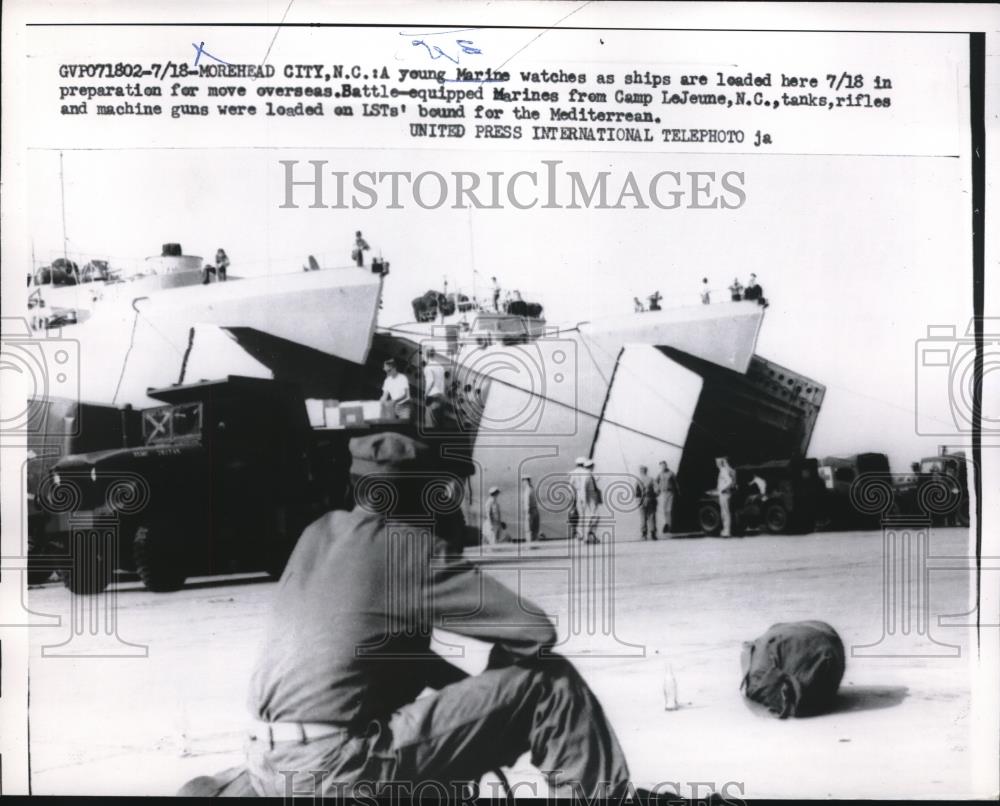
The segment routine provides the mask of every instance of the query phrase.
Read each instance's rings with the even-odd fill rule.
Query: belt
[[[294,722],[283,722],[265,723],[261,722],[256,724],[250,731],[250,740],[266,740],[272,745],[277,742],[295,741],[305,744],[309,742],[338,735],[346,736],[348,732],[346,728],[330,723]]]

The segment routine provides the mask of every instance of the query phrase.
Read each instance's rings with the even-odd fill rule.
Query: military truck
[[[820,461],[818,471],[827,491],[826,499],[827,505],[819,524],[822,529],[868,529],[879,528],[882,516],[878,514],[864,513],[857,510],[851,502],[851,488],[857,478],[864,474],[880,474],[890,479],[890,465],[886,453],[867,452],[841,457],[828,456]]]
[[[129,407],[121,408],[52,396],[47,398],[33,398],[28,401],[27,458],[25,475],[28,537],[28,584],[37,584],[47,581],[57,569],[63,565],[68,548],[57,533],[49,533],[50,516],[39,500],[39,487],[61,457],[115,447],[123,447],[133,442],[140,431],[140,413]]]
[[[806,533],[814,530],[818,513],[822,510],[824,493],[816,459],[788,459],[736,466],[736,488],[730,500],[733,515],[732,534],[741,535],[749,531],[764,531],[771,534]],[[704,534],[714,536],[721,533],[722,519],[718,494],[716,490],[708,490],[699,502],[698,514],[700,526]]]
[[[64,582],[75,594],[101,592],[119,570],[136,572],[149,591],[177,591],[190,575],[262,570],[278,576],[299,535],[309,522],[331,508],[342,505],[348,486],[347,435],[312,430],[300,389],[269,379],[230,376],[226,379],[149,390],[149,396],[166,404],[141,411],[141,432],[134,444],[61,457],[39,487],[40,508],[48,514],[48,535],[68,547]],[[69,511],[59,503],[72,499]]]
[[[894,513],[902,515],[929,515],[934,525],[969,527],[970,523],[970,503],[969,499],[967,461],[964,451],[949,452],[946,446],[940,446],[938,456],[926,457],[910,466],[913,474],[896,482],[895,491]]]

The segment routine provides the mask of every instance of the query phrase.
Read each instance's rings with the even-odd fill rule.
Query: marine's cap
[[[350,439],[349,448],[352,458],[351,473],[361,476],[369,474],[382,473],[428,465],[432,456],[429,447],[424,443],[404,435],[392,432],[386,432]]]
[[[584,462],[583,466],[586,468],[592,468],[596,465],[595,464],[594,460],[590,459],[586,459]]]
[[[587,459],[584,457],[577,457],[574,463],[578,466],[585,466]]]
[[[529,475],[525,475],[521,477],[522,479],[522,481],[531,481],[532,479],[533,478]]]
[[[498,486],[492,486],[489,490],[489,495],[493,496],[499,494],[500,490]]]

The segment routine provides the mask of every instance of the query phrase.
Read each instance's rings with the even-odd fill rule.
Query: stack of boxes
[[[332,399],[307,399],[306,404],[310,425],[315,428],[329,428],[333,429],[358,428],[373,424],[400,419],[395,415],[392,403],[376,400],[354,401],[339,401]]]

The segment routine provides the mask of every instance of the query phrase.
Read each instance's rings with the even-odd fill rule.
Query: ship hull
[[[715,484],[715,456],[728,455],[735,463],[804,456],[822,400],[822,386],[754,354],[765,309],[753,303],[725,303],[632,315],[585,323],[519,344],[485,344],[473,334],[451,346],[437,328],[428,328],[424,337],[415,336],[411,327],[377,335],[369,368],[373,373],[383,357],[390,356],[406,367],[415,386],[420,378],[416,356],[430,344],[442,355],[451,354],[450,374],[454,390],[454,443],[464,445],[476,469],[466,516],[472,524],[482,524],[489,488],[498,487],[500,507],[510,538],[527,539],[529,518],[524,499],[523,477],[530,476],[538,499],[541,532],[548,538],[571,537],[572,495],[566,481],[577,457],[592,458],[605,501],[598,513],[605,537],[615,531],[633,539],[640,529],[633,489],[640,465],[655,475],[660,461],[666,461],[685,489],[700,492]],[[693,510],[679,498],[673,528],[693,522]],[[785,377],[798,379],[792,388],[784,384]]]
[[[181,382],[243,374],[262,377],[273,377],[273,366],[281,364],[281,355],[252,356],[240,345],[240,334],[259,335],[360,365],[369,354],[381,290],[381,277],[363,270],[348,268],[251,278],[177,288],[105,302],[90,319],[61,333],[79,344],[80,398],[92,402],[139,406],[155,405],[145,390]]]

